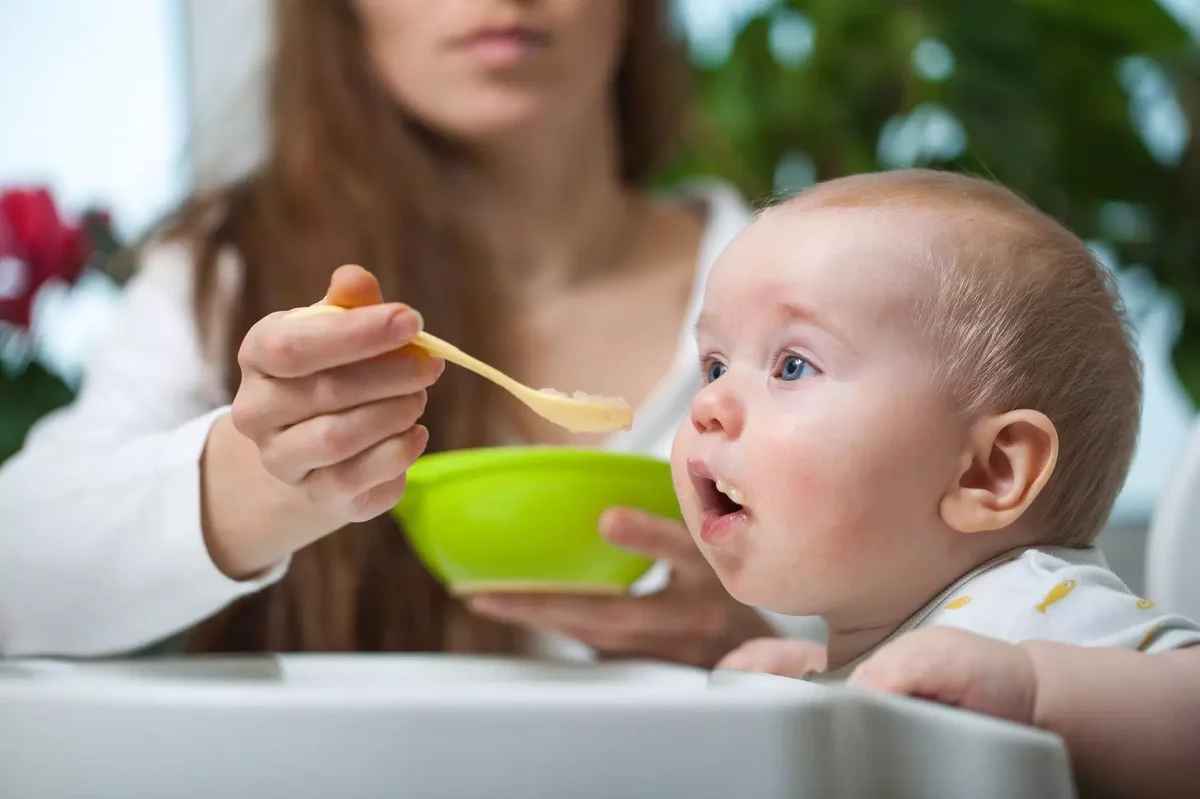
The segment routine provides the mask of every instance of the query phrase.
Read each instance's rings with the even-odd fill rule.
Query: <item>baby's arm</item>
[[[1067,742],[1080,787],[1103,796],[1200,796],[1200,645],[1152,655],[1116,648],[1095,649],[1033,640],[1020,645],[1033,661],[1036,678],[1036,700],[1033,722],[1041,728],[1057,733]]]
[[[916,696],[1046,729],[1060,735],[1067,743],[1076,777],[1085,793],[1118,797],[1200,796],[1200,646],[1151,655],[1118,648],[1084,647],[1045,641],[1010,644],[952,628],[927,628],[902,636],[858,667],[849,683],[898,694]]]

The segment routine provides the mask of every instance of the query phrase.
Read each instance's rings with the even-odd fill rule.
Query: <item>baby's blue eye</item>
[[[723,363],[714,360],[709,362],[705,369],[705,383],[712,383],[723,375],[727,371],[727,367]]]
[[[779,379],[786,381],[795,381],[815,375],[816,371],[814,367],[801,357],[793,354],[788,354],[783,357],[780,363],[779,372]]]

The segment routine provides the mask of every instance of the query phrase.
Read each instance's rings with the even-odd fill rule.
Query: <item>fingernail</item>
[[[623,538],[632,526],[632,520],[637,512],[631,509],[620,507],[615,507],[607,510],[602,513],[599,524],[602,535],[611,540],[618,540]]]
[[[610,508],[602,512],[599,521],[599,525],[602,531],[606,530],[611,531],[615,528],[620,527],[623,520],[622,509],[616,508]]]
[[[627,549],[631,547],[628,538],[626,528],[618,525],[600,529],[601,537],[609,543],[621,549]]]
[[[401,336],[410,338],[423,329],[423,320],[418,312],[413,309],[398,308],[394,313],[391,319],[391,329]]]
[[[644,557],[645,553],[641,549],[636,541],[631,539],[623,532],[616,534],[608,534],[602,536],[609,544],[623,551],[636,555]]]

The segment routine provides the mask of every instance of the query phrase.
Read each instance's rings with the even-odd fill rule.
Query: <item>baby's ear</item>
[[[1031,410],[1016,410],[1007,413],[985,417],[973,426],[958,478],[941,501],[940,514],[946,525],[959,532],[972,533],[1002,529],[1016,522],[1045,487],[1055,467],[1059,447],[1057,431],[1047,415]]]

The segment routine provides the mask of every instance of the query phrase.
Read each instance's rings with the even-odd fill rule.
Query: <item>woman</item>
[[[484,3],[476,0],[293,0],[278,5],[269,153],[249,178],[188,204],[161,243],[147,250],[115,330],[93,360],[77,403],[42,424],[0,477],[0,653],[99,654],[132,650],[184,630],[191,651],[320,650],[518,651],[529,645],[511,623],[562,634],[604,653],[647,655],[707,665],[745,639],[771,633],[765,619],[729,599],[676,524],[621,511],[607,515],[602,531],[617,543],[671,562],[673,576],[664,591],[642,598],[488,597],[465,609],[428,576],[382,512],[402,496],[404,471],[422,451],[502,443],[572,443],[471,376],[431,360],[393,354],[424,322],[433,331],[527,383],[624,396],[639,408],[636,428],[606,444],[665,455],[699,378],[693,355],[682,343],[709,262],[748,217],[735,195],[719,186],[661,202],[644,194],[651,175],[670,150],[680,121],[682,61],[665,32],[662,3],[583,0]],[[326,295],[351,313],[297,318],[277,312],[312,303]],[[330,271],[344,262],[369,265],[363,270]]]

